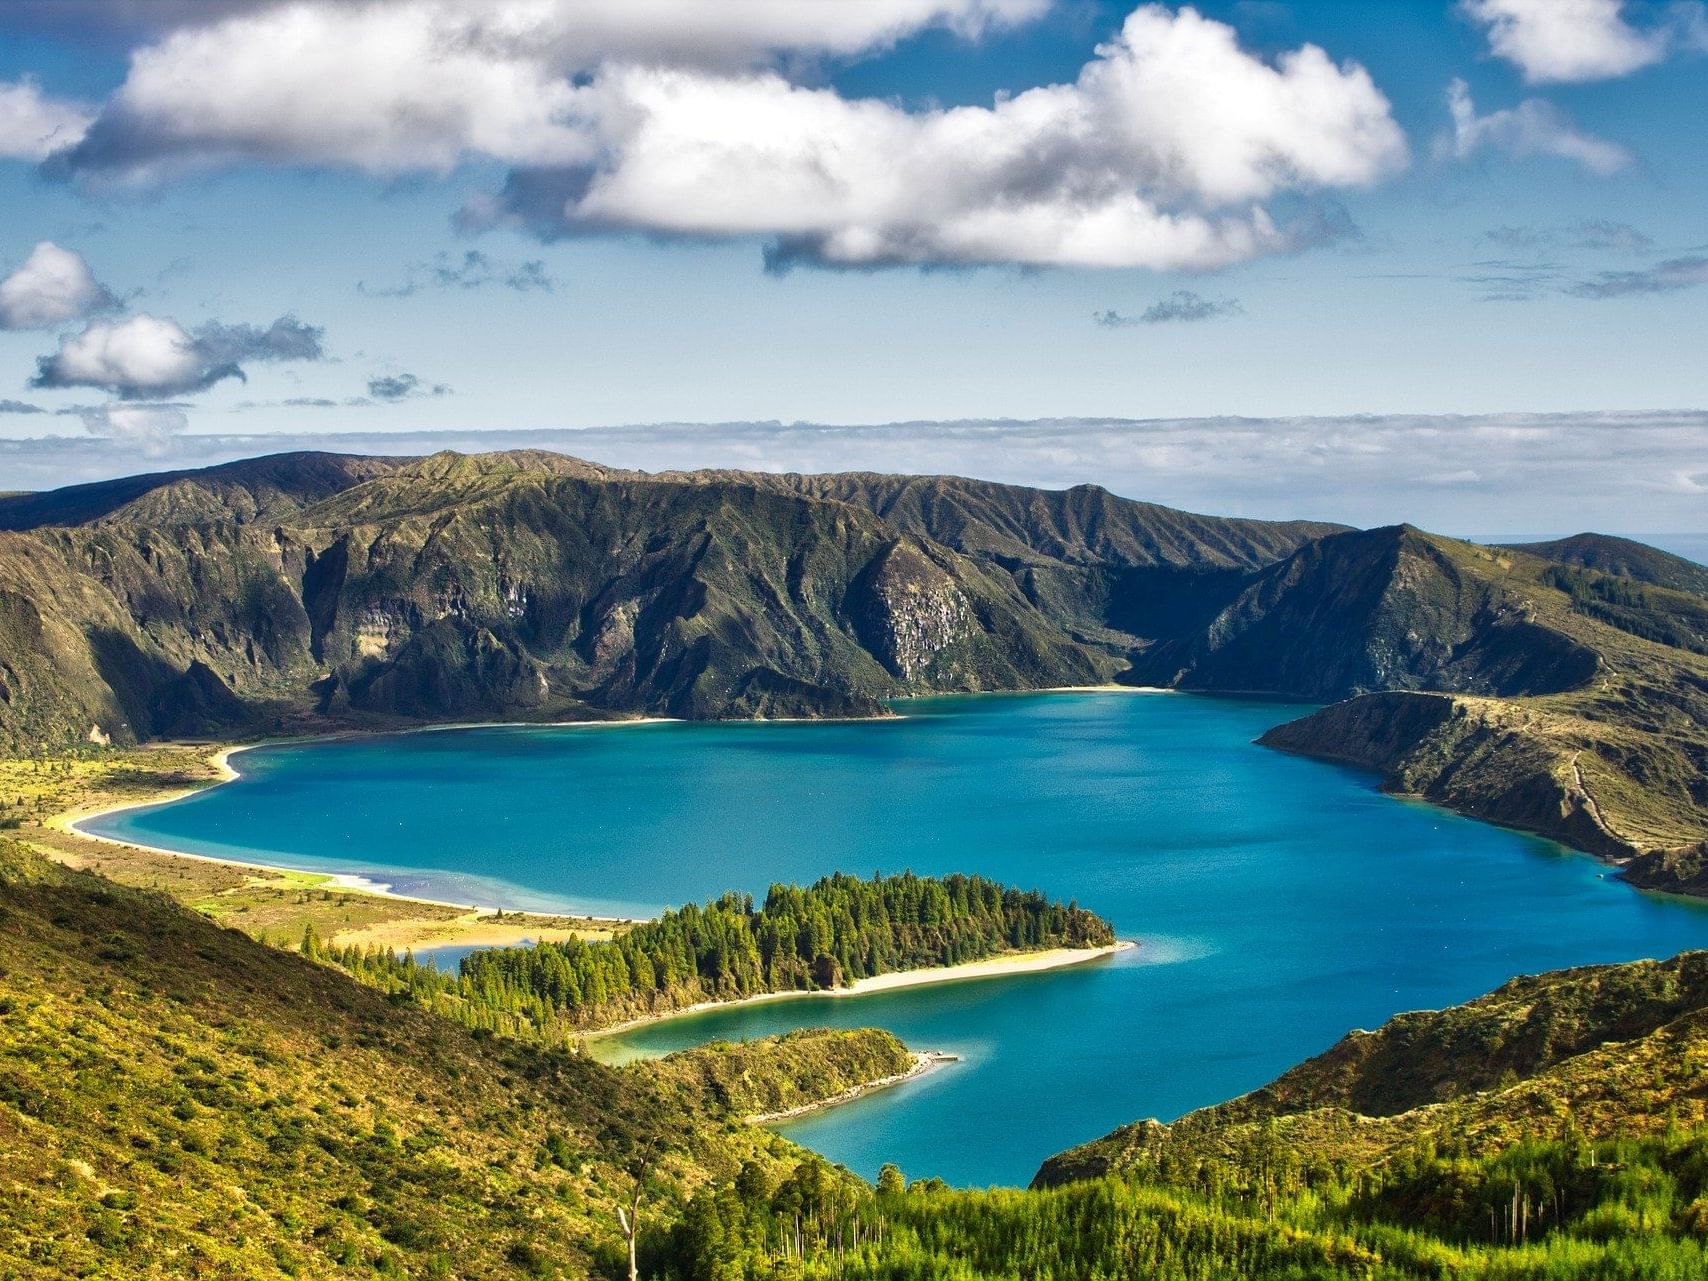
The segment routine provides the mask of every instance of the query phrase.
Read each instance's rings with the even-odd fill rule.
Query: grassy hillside
[[[743,1173],[782,1178],[801,1158],[788,1144],[739,1123],[749,1113],[833,1096],[854,1084],[903,1071],[912,1059],[888,1033],[809,1033],[745,1047],[714,1047],[631,1069],[606,1068],[584,1057],[476,1035],[296,956],[219,927],[163,898],[53,866],[12,843],[0,845],[0,1161],[7,1193],[0,1201],[0,1273],[13,1276],[579,1276],[612,1269],[623,1244],[613,1214],[643,1156],[653,1182],[653,1224],[669,1223],[696,1189]]]
[[[1555,562],[1639,582],[1708,597],[1708,567],[1633,540],[1592,533],[1583,533],[1562,539],[1524,544],[1505,544],[1508,549]]]
[[[1230,1170],[1247,1168],[1259,1153],[1282,1151],[1300,1170],[1374,1166],[1422,1144],[1473,1156],[1495,1156],[1520,1139],[1575,1141],[1692,1130],[1708,1122],[1708,953],[1692,952],[1666,961],[1580,968],[1513,980],[1484,998],[1444,1010],[1401,1014],[1374,1032],[1353,1031],[1334,1047],[1251,1094],[1164,1125],[1142,1121],[1049,1160],[1036,1179],[1043,1186],[1116,1172],[1174,1180],[1206,1161],[1227,1162]]]

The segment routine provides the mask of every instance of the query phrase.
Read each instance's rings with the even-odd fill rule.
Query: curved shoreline
[[[557,729],[673,723],[673,718],[654,718],[553,722],[477,722],[413,727],[370,734],[355,730],[297,738],[270,739],[220,748],[206,758],[220,775],[207,783],[167,792],[157,796],[65,811],[47,818],[46,826],[88,841],[169,857],[263,872],[315,876],[325,888],[380,897],[406,903],[480,913],[503,911],[532,916],[550,916],[612,924],[632,924],[649,918],[612,916],[569,910],[512,909],[397,892],[387,883],[356,873],[332,872],[216,855],[201,854],[88,831],[82,824],[129,811],[173,804],[242,779],[242,774],[231,763],[231,758],[244,752],[275,746],[293,746],[383,736],[487,728],[552,728]]]
[[[502,909],[489,905],[399,893],[388,884],[357,873],[330,872],[218,855],[201,854],[87,831],[82,824],[124,812],[172,804],[242,779],[230,760],[238,754],[267,747],[307,745],[401,735],[477,729],[571,729],[693,723],[670,717],[622,717],[606,719],[558,721],[490,721],[456,722],[372,730],[350,729],[293,737],[280,737],[215,748],[207,759],[219,776],[204,784],[182,788],[155,796],[68,810],[47,818],[44,825],[77,838],[168,857],[263,872],[315,876],[325,888],[463,912],[515,911],[535,916],[559,916],[612,924],[631,924],[651,918],[602,915],[571,910]],[[1167,694],[1177,692],[1161,687],[1110,684],[1054,687],[1030,690],[982,691],[973,696],[984,697],[1072,693]],[[902,717],[823,718],[779,718],[745,723],[758,724],[789,723],[836,724],[850,719],[871,722],[907,719]],[[966,695],[920,695],[924,698]]]
[[[758,1114],[745,1118],[748,1125],[765,1125],[786,1121],[851,1102],[876,1092],[888,1089],[918,1078],[942,1066],[960,1061],[959,1055],[935,1051],[913,1053],[913,1063],[907,1071],[854,1086],[828,1098],[772,1113]]]
[[[795,990],[762,993],[734,1000],[700,1002],[677,1009],[645,1015],[607,1027],[582,1033],[581,1038],[589,1041],[609,1039],[637,1029],[672,1020],[718,1011],[799,998],[847,999],[915,987],[1008,977],[1066,968],[1116,956],[1139,946],[1134,940],[1118,940],[1109,946],[1079,949],[1060,948],[1007,953],[975,962],[897,971],[858,980],[846,987],[824,990]]]

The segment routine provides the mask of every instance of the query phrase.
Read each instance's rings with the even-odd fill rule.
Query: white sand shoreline
[[[323,887],[462,912],[520,911],[530,916],[551,916],[611,924],[630,924],[651,918],[608,916],[569,910],[501,909],[495,906],[398,893],[389,884],[358,873],[327,872],[239,858],[194,853],[88,831],[81,825],[127,811],[172,804],[242,779],[230,760],[241,753],[268,747],[304,745],[383,736],[491,728],[582,729],[694,723],[668,717],[637,717],[617,719],[527,722],[505,721],[461,722],[371,730],[353,729],[300,737],[273,738],[219,748],[208,758],[220,774],[213,782],[155,796],[59,814],[47,820],[49,826],[87,840],[159,855],[256,871],[314,876]],[[997,697],[1059,693],[1173,694],[1166,688],[1107,684],[1004,691],[978,691],[974,697]],[[735,723],[765,724],[782,723],[836,724],[852,720],[870,723],[907,720],[903,717],[819,718],[777,718],[773,720]],[[851,988],[834,995],[856,994]],[[694,1011],[674,1011],[670,1017]]]
[[[221,748],[208,758],[220,774],[213,782],[151,797],[55,815],[46,824],[85,840],[175,858],[258,871],[314,876],[323,887],[421,905],[484,914],[503,910],[538,917],[554,917],[606,924],[632,924],[649,918],[612,916],[568,910],[509,909],[396,892],[390,884],[356,873],[330,872],[223,856],[200,854],[87,831],[82,824],[124,812],[175,803],[242,779],[241,773],[231,763],[232,756],[266,747],[343,741],[372,736],[361,731],[342,732],[299,738],[270,739]],[[378,734],[410,734],[481,728],[581,728],[674,723],[673,718],[652,717],[594,721],[538,722],[480,722],[412,727]]]
[[[875,993],[955,982],[974,981],[1049,971],[1105,959],[1136,948],[1137,942],[1119,939],[1106,947],[1078,949],[1060,948],[1008,954],[960,965],[899,971],[858,980],[846,987],[830,990],[804,991],[796,990],[758,994],[732,1001],[709,1001],[644,1016],[583,1034],[586,1040],[605,1039],[654,1024],[708,1012],[799,998],[843,999],[871,995]]]

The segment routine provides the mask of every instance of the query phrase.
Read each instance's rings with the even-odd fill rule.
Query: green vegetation
[[[728,894],[703,906],[689,905],[628,929],[611,942],[589,943],[576,939],[530,947],[482,950],[463,959],[458,975],[446,975],[391,950],[325,947],[311,931],[301,947],[313,959],[331,960],[367,982],[404,994],[473,1028],[566,1042],[581,1032],[689,1006],[779,992],[831,990],[879,974],[977,961],[1010,952],[1107,946],[1115,942],[1111,926],[1075,904],[1063,905],[977,877],[920,878],[910,874],[866,880],[838,874],[807,887],[773,886],[757,910],[750,896]]]
[[[1491,1158],[1429,1148],[1413,1149],[1382,1168],[1351,1173],[1305,1172],[1281,1162],[1263,1168],[1250,1187],[1212,1177],[1193,1188],[1106,1179],[1042,1191],[953,1192],[927,1185],[880,1192],[849,1185],[807,1162],[774,1187],[755,1179],[696,1196],[683,1223],[651,1260],[653,1274],[691,1281],[788,1278],[866,1281],[1146,1277],[1166,1281],[1304,1281],[1482,1278],[1516,1281],[1688,1281],[1708,1271],[1708,1130],[1643,1140],[1525,1142]]]
[[[1628,578],[1561,566],[1544,573],[1541,581],[1568,594],[1576,611],[1637,637],[1697,654],[1708,654],[1708,597],[1644,586]]]
[[[1391,1279],[1698,1278],[1708,1266],[1708,954],[1524,978],[1461,1008],[1405,1016],[1348,1040],[1255,1094],[1167,1126],[1138,1125],[1051,1162],[1039,1190],[954,1191],[887,1170],[873,1188],[743,1119],[827,1100],[909,1070],[915,1058],[887,1032],[815,1031],[614,1068],[527,1036],[465,1029],[409,999],[218,925],[158,894],[121,887],[0,842],[0,1250],[3,1277],[623,1277],[632,1223],[639,1275],[684,1281],[948,1278]],[[1012,941],[1032,923],[1067,932],[1066,909],[1012,910],[980,883],[831,880],[825,886],[779,893],[775,918],[811,932],[816,909],[840,900],[856,923],[878,908],[916,924],[898,956],[951,945],[939,915],[983,922],[964,937]],[[716,957],[716,940],[773,917],[728,900],[673,916],[658,937]],[[394,960],[363,976],[387,988],[408,963]]]
[[[1591,533],[1584,533],[1548,542],[1506,545],[1508,549],[1553,562],[1701,596],[1708,596],[1708,567],[1687,559],[1629,539]]]
[[[614,1211],[644,1189],[642,1245],[674,1223],[695,1191],[739,1178],[786,1178],[801,1157],[797,1149],[741,1120],[752,1111],[825,1099],[912,1061],[891,1035],[880,1032],[802,1033],[779,1042],[709,1048],[618,1070],[568,1052],[480,1035],[207,920],[160,895],[132,890],[51,864],[18,845],[0,842],[0,1170],[0,1276],[20,1278],[238,1276],[246,1278],[384,1276],[500,1278],[621,1275],[625,1242]]]

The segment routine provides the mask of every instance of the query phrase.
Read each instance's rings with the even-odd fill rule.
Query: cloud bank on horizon
[[[396,455],[520,448],[552,449],[612,466],[657,472],[711,467],[780,472],[873,471],[960,475],[1054,489],[1094,482],[1123,495],[1191,510],[1274,519],[1315,518],[1368,526],[1406,521],[1447,533],[1559,535],[1587,527],[1630,535],[1699,531],[1708,489],[1708,412],[1473,416],[1371,415],[1348,418],[966,421],[849,425],[777,422],[657,425],[566,430],[176,436],[160,432],[144,411],[116,429],[117,445],[73,436],[0,441],[0,466],[23,487],[40,489],[140,472],[198,467],[281,450],[325,450]]]

